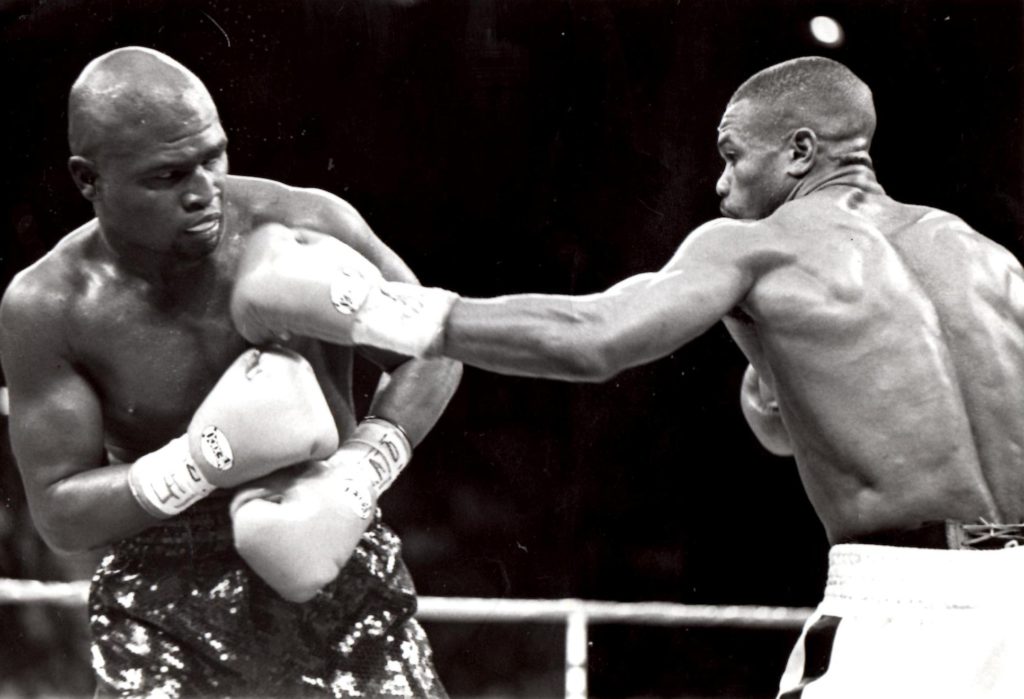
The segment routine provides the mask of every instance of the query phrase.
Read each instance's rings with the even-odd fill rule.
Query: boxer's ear
[[[786,170],[788,174],[799,178],[805,176],[812,168],[816,160],[819,149],[818,138],[814,131],[809,128],[803,127],[798,129],[791,135],[788,147],[790,154]]]
[[[79,190],[86,199],[90,201],[94,201],[97,195],[97,182],[99,175],[94,163],[90,160],[84,157],[75,155],[70,157],[68,162],[68,166],[71,176]]]

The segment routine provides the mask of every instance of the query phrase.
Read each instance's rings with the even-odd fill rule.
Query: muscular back
[[[1024,280],[1019,263],[1005,250],[982,237],[954,216],[936,210],[899,204],[883,195],[833,187],[785,205],[762,224],[764,234],[774,240],[775,256],[761,271],[741,310],[752,323],[730,322],[730,328],[763,376],[772,377],[806,489],[833,540],[943,518],[1017,520],[1024,516],[1024,415]]]

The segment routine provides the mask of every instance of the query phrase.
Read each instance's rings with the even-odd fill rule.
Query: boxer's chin
[[[176,242],[175,249],[179,256],[185,259],[198,260],[210,255],[217,248],[222,236],[222,227],[219,223],[209,229],[198,232],[187,232]]]

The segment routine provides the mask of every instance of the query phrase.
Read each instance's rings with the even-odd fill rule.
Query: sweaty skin
[[[727,216],[752,220],[717,219],[689,234],[670,262],[660,272],[636,276],[604,292],[587,296],[512,295],[489,300],[462,299],[455,305],[446,326],[443,354],[500,373],[581,381],[603,381],[625,369],[662,358],[722,319],[757,375],[778,400],[774,435],[785,432],[809,497],[833,543],[889,529],[911,528],[926,521],[947,519],[1011,522],[1024,520],[1024,278],[1017,258],[948,212],[894,202],[878,185],[866,158],[847,158],[842,165],[815,164],[795,180],[778,175],[815,160],[796,148],[782,154],[755,147],[744,131],[755,111],[743,101],[728,109],[719,131],[726,170],[718,187]]]
[[[142,108],[84,118],[72,108],[72,175],[99,215],[64,238],[54,249],[11,281],[0,308],[0,346],[11,399],[11,439],[37,527],[53,549],[72,551],[102,547],[157,523],[137,505],[127,485],[128,464],[183,432],[193,412],[227,367],[248,345],[232,326],[228,304],[238,260],[252,231],[271,221],[293,228],[300,240],[310,231],[335,236],[362,253],[392,279],[415,282],[414,275],[345,201],[321,191],[292,188],[272,181],[227,175],[226,138],[205,88],[197,98],[194,84],[146,54],[127,52],[117,59],[140,62],[121,71],[146,71],[140,84],[156,86]],[[386,369],[370,410],[403,426],[414,445],[430,430],[457,386],[461,368],[451,361],[410,361],[380,353],[366,355]],[[296,338],[286,343],[312,363],[344,440],[355,426],[351,379],[354,350]],[[173,110],[149,109],[170,100]]]

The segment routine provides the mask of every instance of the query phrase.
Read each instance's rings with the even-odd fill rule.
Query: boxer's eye
[[[169,170],[156,173],[150,177],[151,180],[160,183],[166,183],[173,182],[180,179],[183,175],[182,171],[176,170]]]

